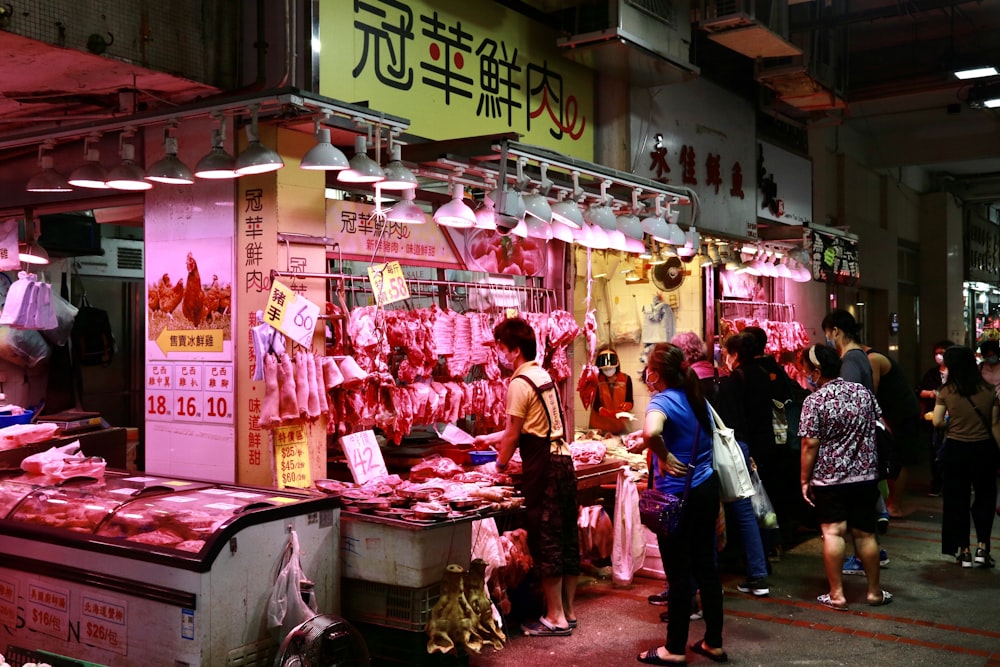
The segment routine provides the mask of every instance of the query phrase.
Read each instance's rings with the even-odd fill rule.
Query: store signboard
[[[368,106],[410,119],[410,133],[438,140],[512,132],[522,135],[522,141],[586,160],[594,159],[593,71],[564,57],[557,44],[558,34],[542,24],[493,2],[453,0],[366,0],[362,2],[320,2],[320,94],[336,99],[350,101],[364,100]]]
[[[697,225],[701,232],[715,232],[738,238],[756,238],[756,219],[754,190],[756,155],[754,135],[755,112],[753,106],[742,98],[706,80],[696,79],[689,82],[651,89],[633,89],[630,102],[632,118],[631,127],[632,164],[626,170],[668,185],[688,187],[696,193],[700,207]],[[679,222],[685,226],[690,224],[693,206],[680,206]]]
[[[326,236],[339,244],[337,251],[330,254],[331,257],[368,261],[377,260],[398,260],[405,264],[415,264],[445,268],[465,268],[442,228],[428,219],[428,224],[417,225],[388,222],[376,214],[374,205],[340,200],[327,200],[326,221]]]
[[[967,280],[995,283],[1000,272],[1000,233],[996,225],[985,219],[976,217],[970,217],[966,226],[965,246],[967,261]]]
[[[806,235],[805,248],[811,255],[810,269],[814,280],[856,287],[860,282],[860,266],[857,240],[844,236],[825,232],[815,229],[809,229]]]
[[[757,214],[760,218],[788,225],[803,225],[812,222],[812,161],[763,141],[757,143]]]

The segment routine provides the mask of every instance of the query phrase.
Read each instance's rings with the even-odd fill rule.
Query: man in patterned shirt
[[[848,607],[843,588],[842,567],[848,530],[868,581],[867,604],[874,606],[889,604],[894,596],[880,587],[879,547],[875,536],[877,519],[874,507],[879,493],[876,450],[876,423],[881,417],[881,411],[871,392],[863,390],[861,385],[840,378],[841,360],[836,350],[824,345],[813,345],[802,359],[807,378],[818,388],[803,403],[799,432],[802,439],[800,480],[803,498],[814,507],[823,535],[823,555],[830,591],[816,598],[819,603],[834,610],[845,611]]]

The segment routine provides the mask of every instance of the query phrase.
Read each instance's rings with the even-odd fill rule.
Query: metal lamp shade
[[[524,195],[523,199],[525,210],[525,218],[533,217],[546,223],[550,223],[552,216],[552,211],[545,195],[537,194]]]
[[[51,157],[43,158],[43,169],[32,177],[27,184],[26,190],[32,192],[42,192],[51,193],[72,192],[72,187],[64,177],[54,170],[51,166]],[[45,165],[45,159],[49,163],[47,167]]]
[[[99,163],[99,152],[91,148],[87,155],[87,162],[74,170],[68,179],[69,184],[76,187],[81,187],[93,189],[107,189],[110,187],[106,184],[107,176],[107,172]]]
[[[661,215],[646,217],[641,223],[641,227],[643,231],[651,236],[655,239],[662,242],[668,242],[669,230],[666,220]]]
[[[414,203],[414,190],[407,190],[403,192],[403,199],[386,211],[386,221],[407,224],[425,224],[427,221],[425,212],[419,206]]]
[[[464,190],[461,184],[453,185],[452,200],[438,208],[433,217],[438,224],[446,227],[463,228],[475,227],[477,222],[475,214],[469,206],[463,202]]]
[[[338,181],[350,183],[375,183],[385,180],[385,174],[381,166],[367,155],[367,144],[365,136],[357,136],[355,140],[356,154],[349,160],[349,168],[338,172]]]
[[[235,172],[235,158],[223,149],[222,135],[219,130],[213,130],[213,146],[209,153],[202,157],[196,165],[194,172],[196,177],[209,180],[232,179],[238,176]]]
[[[568,243],[572,243],[574,230],[573,228],[555,219],[555,215],[551,227],[553,235],[553,238]]]
[[[558,202],[551,207],[551,215],[553,222],[557,221],[573,229],[579,229],[584,223],[584,218],[580,209],[576,202],[563,200]]]
[[[238,176],[265,173],[278,170],[285,166],[280,155],[272,149],[261,144],[259,140],[252,140],[236,159],[234,171]]]
[[[145,173],[134,161],[134,147],[126,142],[122,147],[122,162],[108,172],[106,183],[109,188],[128,191],[135,191],[152,189],[152,184],[145,179]]]
[[[318,170],[327,171],[348,169],[349,165],[348,159],[342,151],[331,144],[331,131],[327,128],[321,128],[317,134],[317,143],[305,154],[300,162],[300,168],[308,170]]]
[[[177,140],[173,137],[168,137],[164,139],[165,156],[152,165],[147,172],[145,178],[151,181],[168,184],[193,184],[195,179],[191,171],[177,156]]]

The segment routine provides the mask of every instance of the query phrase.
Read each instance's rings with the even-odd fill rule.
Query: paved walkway
[[[815,665],[1000,666],[1000,570],[964,569],[938,552],[941,499],[916,495],[910,496],[911,513],[903,519],[894,519],[882,541],[892,561],[882,574],[882,586],[896,596],[891,606],[872,608],[863,603],[865,588],[862,576],[844,577],[851,612],[832,611],[815,604],[815,596],[828,590],[822,568],[820,537],[811,537],[786,553],[774,566],[770,597],[756,598],[735,591],[740,578],[734,573],[724,573],[725,605],[724,644],[733,665]],[[568,638],[539,638],[514,635],[503,650],[470,657],[468,664],[474,667],[548,667],[637,665],[636,653],[665,642],[665,626],[657,619],[664,607],[649,606],[645,597],[662,589],[662,582],[638,577],[629,588],[616,588],[607,580],[585,579],[578,595],[578,629]],[[693,620],[689,644],[702,638],[703,622]],[[1000,518],[994,530],[993,552],[1000,555]],[[707,658],[689,653],[688,664],[711,664]]]

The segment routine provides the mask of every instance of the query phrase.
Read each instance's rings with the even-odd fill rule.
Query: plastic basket
[[[369,623],[411,631],[423,631],[430,617],[431,612],[440,597],[440,582],[421,588],[410,588],[363,580],[343,578],[341,582],[342,586],[342,604],[345,617],[350,620]]]
[[[1,652],[10,667],[22,667],[27,663],[46,663],[55,667],[103,667],[95,663],[79,660],[41,650],[31,650],[9,645]]]
[[[25,410],[23,414],[18,415],[14,415],[9,412],[4,413],[0,413],[0,428],[2,428],[13,425],[30,423],[34,414],[33,410]]]

